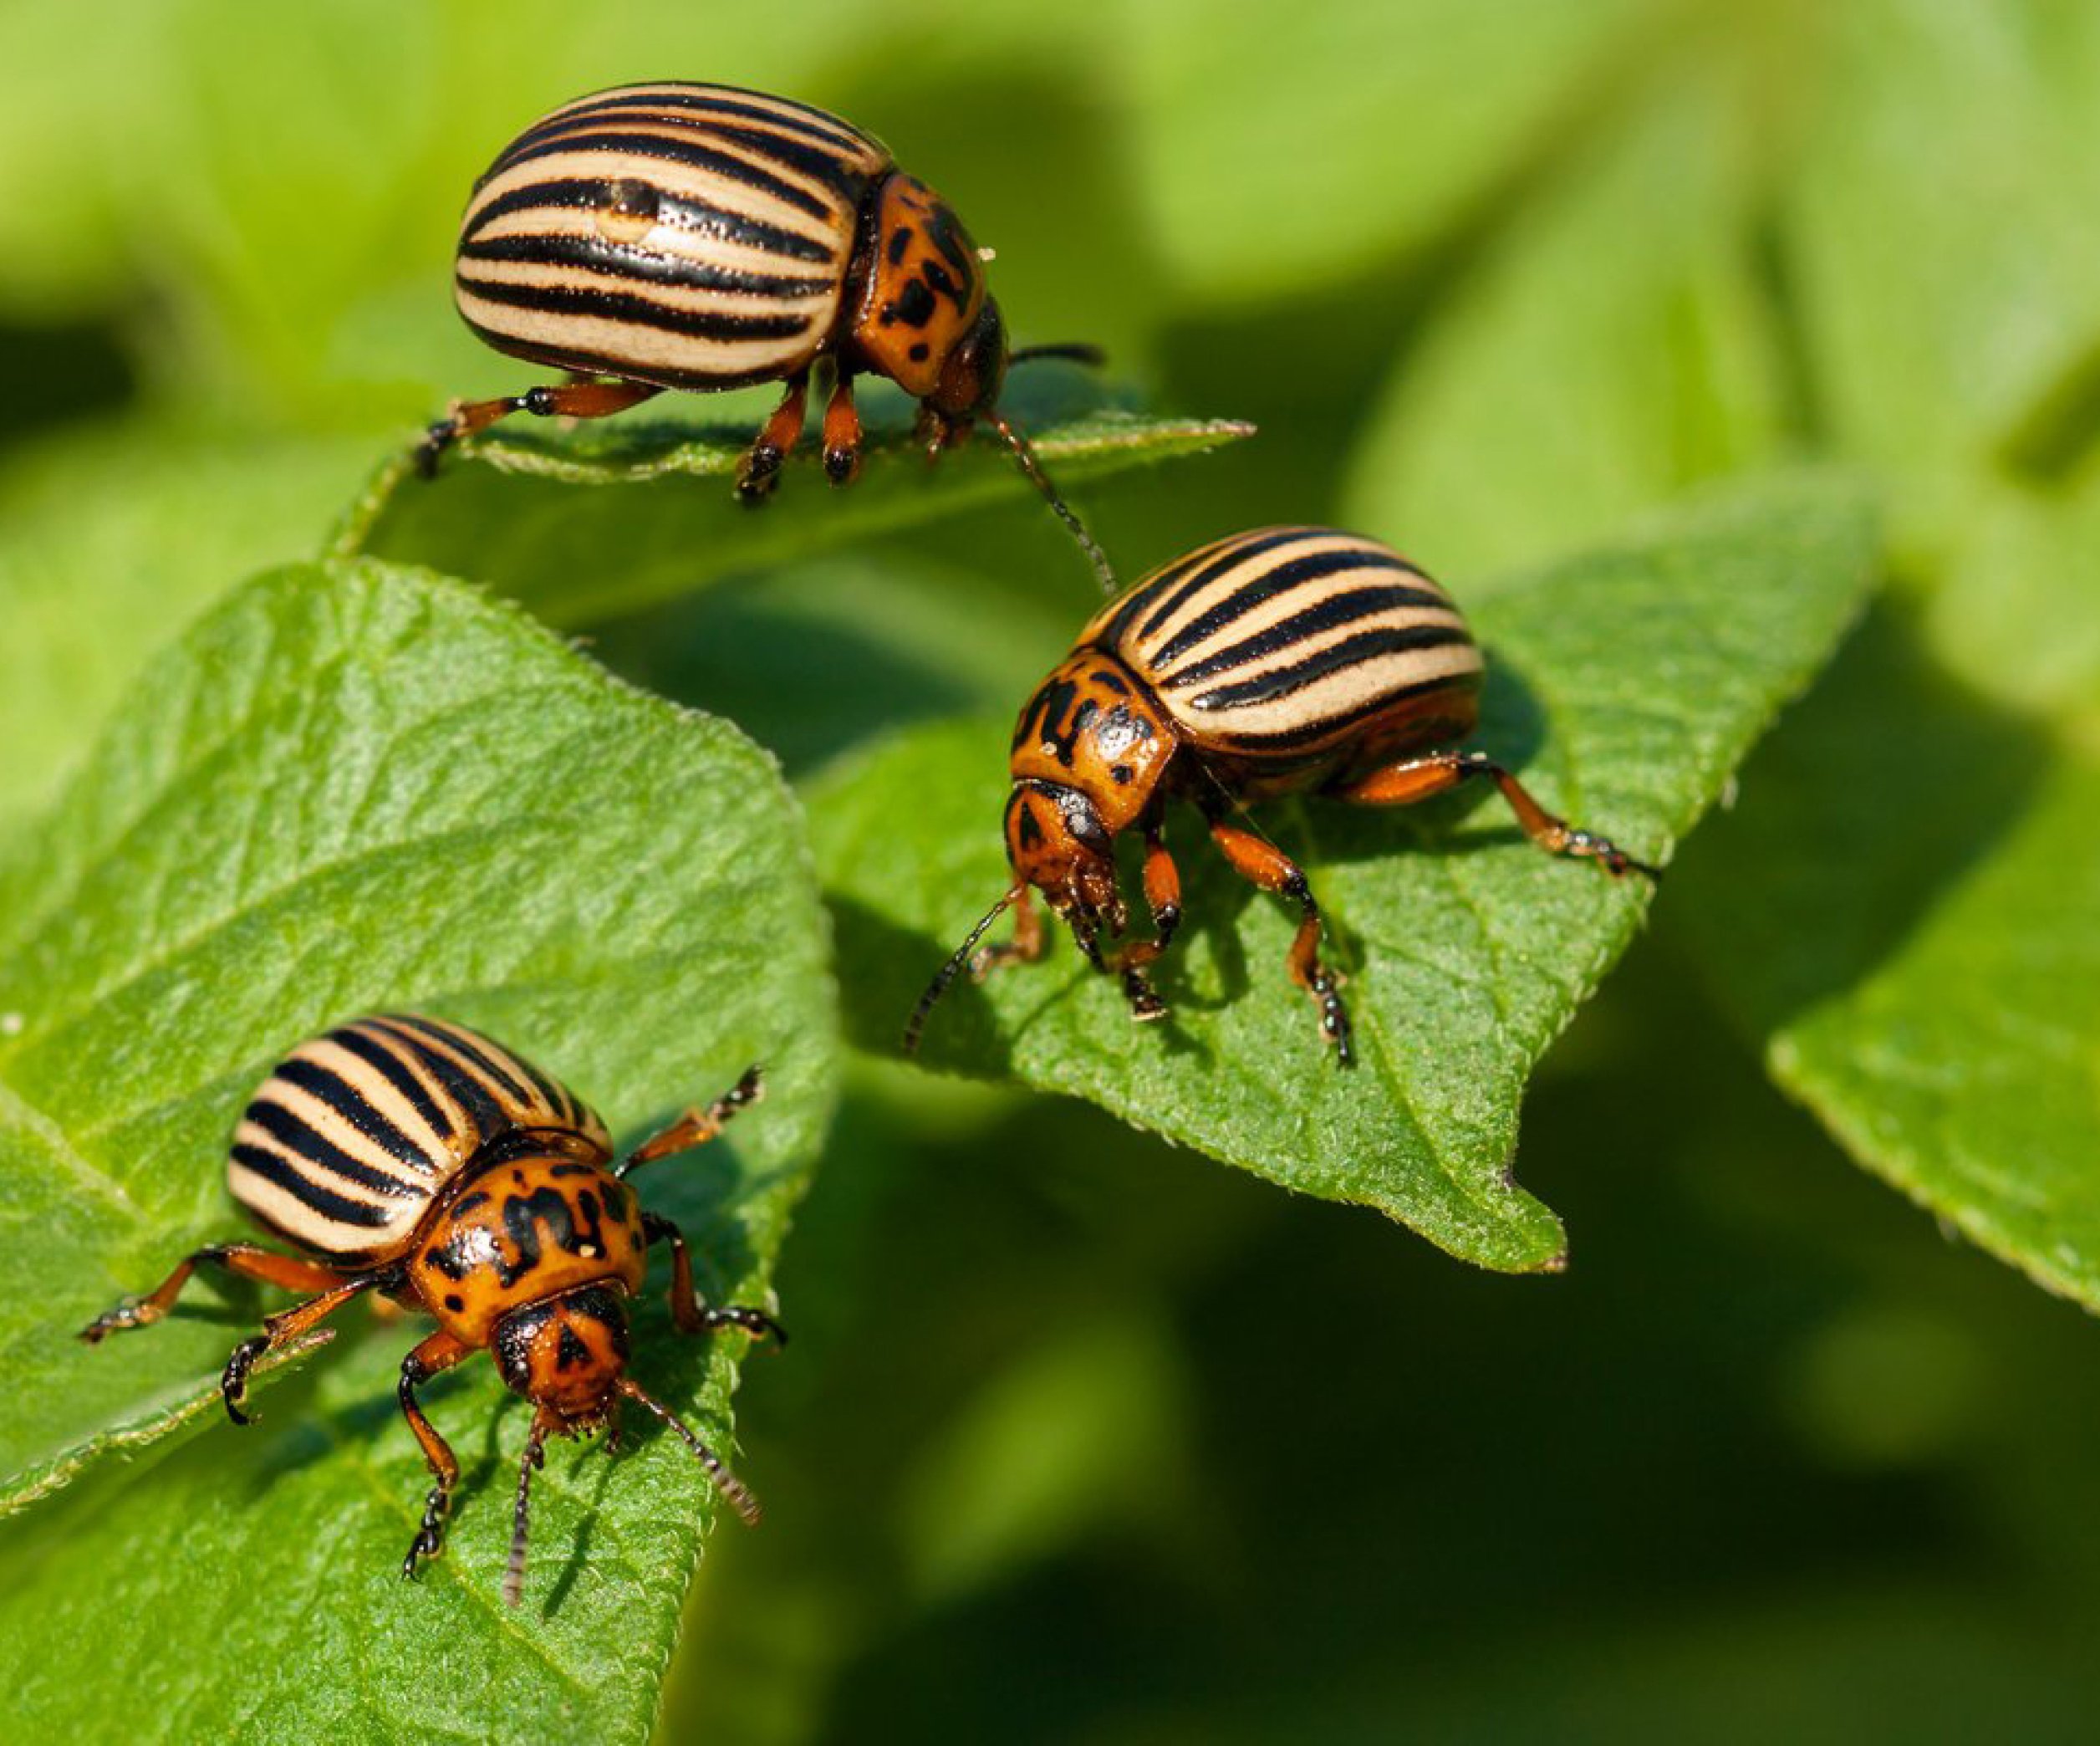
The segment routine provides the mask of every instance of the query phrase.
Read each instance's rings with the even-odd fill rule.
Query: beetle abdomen
[[[556,1130],[579,1134],[604,1156],[610,1156],[610,1140],[599,1118],[559,1083],[478,1033],[427,1018],[396,1013],[360,1019],[304,1044],[278,1065],[257,1091],[236,1131],[228,1167],[229,1190],[265,1226],[314,1253],[341,1259],[382,1259],[406,1242],[440,1187],[495,1137],[517,1129]]]
[[[1213,754],[1301,765],[1391,738],[1394,725],[1418,720],[1449,732],[1470,725],[1482,668],[1481,655],[1455,605],[1432,579],[1376,541],[1328,528],[1280,528],[1257,530],[1210,544],[1151,574],[1099,613],[1080,638],[1115,652],[1154,690],[1191,745]]]
[[[776,379],[802,367],[830,338],[837,323],[867,194],[892,162],[881,143],[837,118],[792,101],[722,86],[669,83],[624,87],[572,102],[542,119],[511,143],[478,184],[462,222],[455,280],[458,306],[470,325],[495,348],[558,367],[686,388],[716,389]]]

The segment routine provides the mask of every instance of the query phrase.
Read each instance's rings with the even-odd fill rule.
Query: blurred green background
[[[273,9],[220,0],[0,3],[0,819],[47,794],[145,653],[252,566],[310,551],[378,458],[447,397],[521,385],[450,312],[450,230],[471,179],[510,133],[553,102],[626,78],[687,77],[763,86],[838,110],[879,135],[999,252],[993,282],[1018,338],[1104,343],[1119,392],[1160,411],[1253,418],[1257,441],[1078,493],[1126,571],[1260,519],[1347,520],[1399,544],[1467,596],[1710,479],[1804,458],[1858,468],[1886,505],[1891,586],[1823,687],[1745,774],[1741,813],[1694,842],[1642,943],[1536,1081],[1518,1169],[1569,1224],[1573,1265],[1550,1280],[1476,1275],[1369,1214],[1294,1199],[1073,1106],[861,1063],[780,1277],[793,1349],[747,1371],[738,1433],[768,1522],[711,1545],[659,1731],[671,1741],[2082,1740],[2100,1708],[2100,1368],[2086,1320],[1873,1182],[1770,1083],[1762,1058],[1787,1023],[1875,967],[2014,830],[2027,793],[2099,790],[2100,11],[2087,0],[1314,0],[703,8],[665,0],[316,0]],[[737,719],[805,779],[900,721],[1015,704],[1088,606],[1071,554],[1022,499],[588,628],[599,656],[637,681]],[[1860,905],[1854,794],[1911,820],[1857,960],[1743,962],[1804,906]]]

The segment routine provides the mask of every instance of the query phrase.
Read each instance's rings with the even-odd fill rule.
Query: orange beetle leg
[[[843,370],[839,374],[826,407],[823,421],[823,464],[827,477],[833,485],[846,485],[856,477],[859,469],[863,437],[862,426],[854,400],[852,377]]]
[[[1323,928],[1320,911],[1301,870],[1277,848],[1240,827],[1219,820],[1211,822],[1211,835],[1235,870],[1262,890],[1293,900],[1300,906],[1301,920],[1286,961],[1292,980],[1312,997],[1320,1008],[1322,1032],[1336,1050],[1339,1065],[1353,1065],[1353,1031],[1335,973],[1319,961],[1318,950]]]
[[[573,378],[560,385],[536,387],[519,395],[477,402],[456,402],[447,417],[431,425],[415,453],[416,469],[425,477],[434,477],[440,458],[446,449],[520,411],[540,416],[599,418],[621,412],[663,391],[655,385],[628,380],[602,381]]]
[[[476,1349],[441,1329],[428,1336],[409,1353],[402,1363],[397,1396],[401,1411],[418,1442],[436,1482],[427,1497],[424,1514],[403,1566],[403,1576],[412,1580],[421,1559],[435,1556],[441,1551],[451,1490],[458,1478],[458,1463],[450,1446],[425,1416],[415,1397],[415,1386],[463,1361]]]
[[[1486,776],[1496,784],[1531,841],[1552,854],[1593,860],[1614,877],[1636,872],[1655,882],[1660,881],[1660,870],[1631,857],[1607,838],[1574,828],[1540,805],[1507,769],[1481,753],[1450,752],[1411,759],[1377,770],[1338,790],[1338,798],[1360,804],[1407,804],[1447,791],[1470,779]]]
[[[783,397],[769,418],[739,467],[736,488],[739,498],[748,505],[760,503],[773,490],[782,463],[798,441],[806,420],[809,374],[806,368],[789,377]]]

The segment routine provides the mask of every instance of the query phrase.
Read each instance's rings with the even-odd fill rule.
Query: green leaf
[[[1185,932],[1160,978],[1175,1013],[1166,1025],[1134,1027],[1110,979],[1086,972],[1071,949],[951,993],[928,1029],[928,1061],[1087,1097],[1139,1124],[1298,1190],[1378,1207],[1465,1258],[1507,1269],[1554,1266],[1562,1253],[1558,1222],[1507,1177],[1524,1077],[1634,934],[1647,901],[1642,888],[1538,853],[1495,803],[1409,817],[1322,804],[1271,807],[1260,817],[1306,870],[1334,928],[1359,1036],[1360,1068],[1344,1075],[1325,1056],[1309,1006],[1283,974],[1292,918],[1227,876],[1176,814],[1186,887]],[[1561,564],[1491,595],[1475,617],[1492,671],[1478,744],[1513,763],[1542,799],[1646,857],[1660,857],[1713,799],[1756,735],[1827,657],[1871,578],[1873,547],[1868,519],[1846,490],[1808,480],[1780,484],[1650,527],[1636,544]],[[895,1049],[911,998],[1007,879],[999,839],[1005,724],[985,720],[915,730],[815,784],[815,840],[838,927],[853,1036],[865,1047]]]
[[[1198,294],[1234,300],[1314,288],[1430,239],[1540,156],[1561,150],[1568,125],[1596,101],[1605,75],[1633,62],[1665,8],[1649,0],[1610,0],[1573,8],[1549,0],[1510,0],[1492,8],[1444,0],[1413,5],[1302,8],[1284,28],[1260,8],[1216,8],[1195,0],[1155,0],[1132,11],[1133,126],[1139,170],[1157,247],[1179,283]]]
[[[1906,546],[1938,542],[1961,529],[1982,462],[1997,459],[2043,474],[2089,448],[2100,425],[2093,364],[2100,350],[2100,254],[2088,246],[2037,246],[2037,239],[2083,238],[2100,190],[2100,32],[2091,8],[2045,0],[1981,8],[1870,0],[1827,11],[1798,173],[1787,186],[1782,219],[1809,355],[1830,433],[1847,451],[1890,469],[1894,533]]]
[[[1407,549],[1430,566],[1460,574],[1508,569],[1610,536],[1632,516],[1705,481],[1779,458],[1784,419],[1781,358],[1753,251],[1751,144],[1740,108],[1719,78],[1690,73],[1567,166],[1551,196],[1521,210],[1491,248],[1466,296],[1445,302],[1398,362],[1351,461],[1347,516],[1354,523],[1402,529]]]
[[[322,530],[369,467],[369,447],[345,441],[278,440],[268,443],[197,437],[165,421],[96,429],[38,449],[0,474],[0,817],[48,799],[149,657],[236,578],[267,564],[314,556]],[[221,513],[199,513],[202,504],[224,505]]]
[[[512,423],[474,441],[431,482],[414,477],[405,454],[383,467],[339,534],[337,550],[416,562],[492,582],[553,623],[575,625],[669,598],[737,572],[772,567],[993,503],[1032,505],[1044,540],[1067,538],[993,437],[982,436],[928,468],[891,396],[869,410],[870,443],[861,477],[849,489],[831,491],[806,451],[788,467],[775,500],[754,510],[736,501],[731,482],[757,427],[624,417],[554,434]],[[1021,420],[1060,488],[1141,464],[1202,452],[1252,434],[1251,426],[1226,420],[1174,420],[1098,410],[1040,421],[1025,416],[1042,400],[1025,400]],[[1074,574],[1086,574],[1084,559],[1073,549]]]
[[[414,1005],[481,1024],[563,1077],[632,1137],[763,1062],[770,1095],[717,1145],[641,1177],[645,1197],[686,1223],[710,1297],[763,1301],[784,1226],[823,1133],[836,1063],[823,924],[793,805],[769,758],[731,729],[620,687],[518,615],[446,582],[364,562],[284,569],[235,595],[151,669],[54,811],[0,865],[0,1197],[18,1263],[0,1314],[0,1375],[39,1408],[0,1429],[1,1496],[48,1501],[0,1529],[12,1578],[0,1602],[0,1649],[20,1726],[48,1738],[93,1728],[86,1705],[136,1656],[168,1737],[240,1733],[239,1715],[267,1712],[273,1732],[313,1738],[377,1714],[415,1733],[640,1739],[715,1494],[680,1444],[647,1427],[615,1462],[590,1447],[553,1454],[535,1511],[535,1557],[522,1611],[497,1599],[522,1419],[490,1366],[476,1359],[429,1391],[466,1469],[446,1555],[412,1586],[397,1575],[428,1478],[393,1402],[392,1374],[414,1331],[348,1314],[334,1352],[262,1391],[263,1427],[238,1432],[208,1405],[217,1367],[274,1294],[201,1290],[167,1323],[88,1350],[70,1335],[118,1296],[150,1286],[189,1248],[242,1232],[223,1187],[226,1136],[248,1091],[292,1043],[364,1009]],[[652,1294],[638,1318],[635,1370],[725,1452],[738,1340],[679,1339]],[[135,1476],[95,1456],[153,1444]],[[150,1621],[113,1644],[101,1621]]]
[[[2100,1308],[2100,1187],[2092,1168],[2100,1094],[2100,863],[2093,823],[2100,808],[2100,761],[2091,742],[2055,738],[1960,687],[1931,665],[1910,617],[1888,613],[1846,654],[1822,691],[1746,772],[1743,804],[1687,855],[1680,923],[1736,1015],[1763,1045],[1773,1076],[1816,1112],[1859,1161],[2048,1288]]]

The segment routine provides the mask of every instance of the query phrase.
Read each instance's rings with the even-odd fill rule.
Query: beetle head
[[[491,1347],[507,1386],[543,1410],[556,1428],[569,1432],[594,1427],[605,1420],[630,1352],[626,1310],[621,1294],[605,1286],[594,1284],[523,1306],[506,1316],[496,1325]]]
[[[924,404],[937,421],[937,447],[944,447],[963,437],[976,418],[991,415],[1002,391],[1008,359],[1008,345],[1004,321],[995,299],[986,295],[976,321],[950,352],[935,385]]]
[[[505,1602],[515,1607],[522,1600],[532,1475],[543,1463],[543,1444],[549,1435],[571,1436],[609,1424],[608,1450],[616,1447],[621,1401],[633,1400],[665,1423],[684,1441],[734,1509],[749,1523],[757,1519],[757,1503],[705,1443],[669,1409],[624,1373],[630,1347],[623,1296],[606,1286],[587,1286],[522,1307],[497,1323],[491,1345],[500,1371],[509,1387],[533,1402],[536,1410],[520,1465],[512,1541],[503,1585]]]
[[[1127,911],[1117,881],[1111,836],[1093,801],[1077,788],[1032,780],[1017,784],[1007,803],[1005,825],[1009,860],[1017,882],[1040,890],[1051,909],[1069,924],[1082,950],[1098,966],[1100,936],[1120,934],[1127,922]]]

